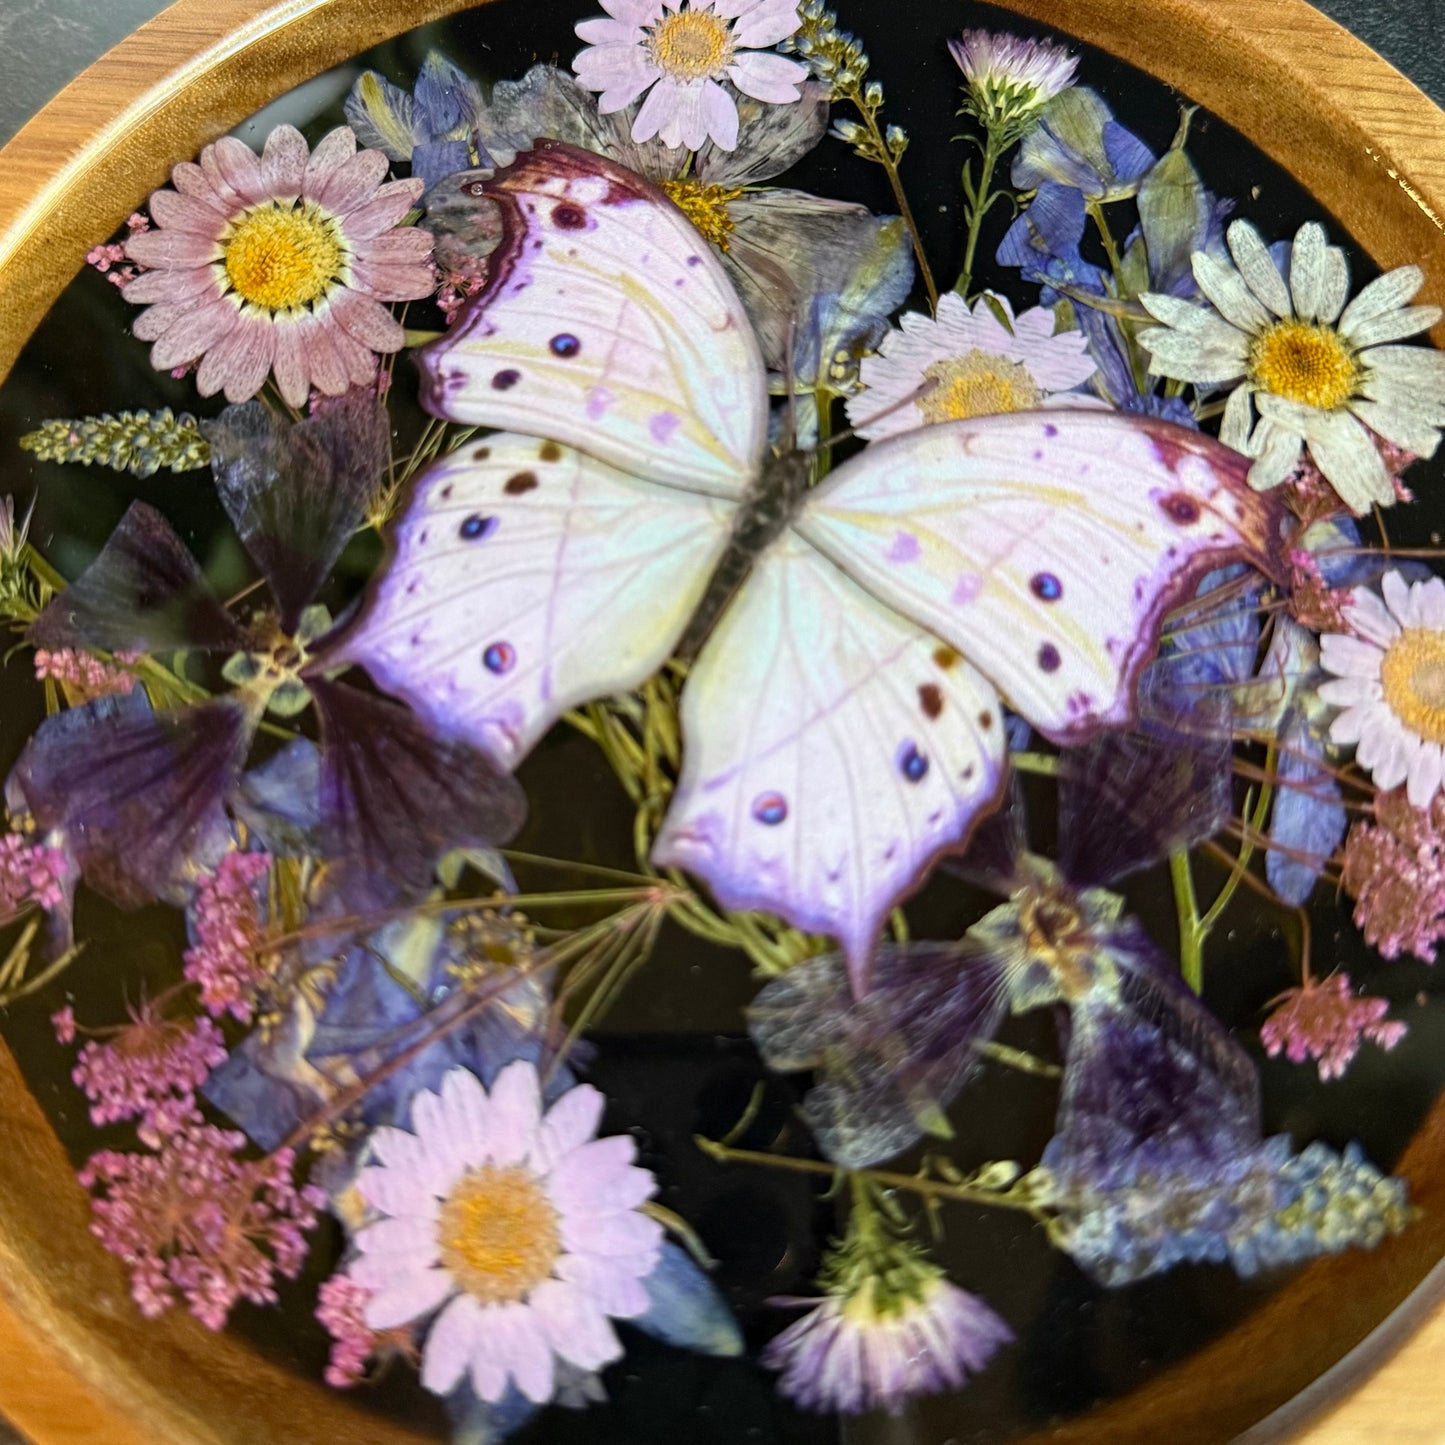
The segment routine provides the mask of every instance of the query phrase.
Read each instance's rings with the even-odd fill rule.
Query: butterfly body
[[[505,429],[441,460],[419,480],[384,570],[336,658],[361,663],[440,730],[472,740],[512,767],[569,706],[636,686],[678,649],[697,650],[682,699],[683,770],[652,856],[700,875],[727,907],[766,908],[841,939],[860,977],[885,914],[995,804],[1006,764],[1000,692],[1050,738],[1071,742],[1132,716],[1134,684],[1165,608],[1223,556],[1264,560],[1275,539],[1273,506],[1244,484],[1245,463],[1207,438],[1102,412],[1025,413],[937,425],[875,443],[811,487],[805,458],[768,453],[768,378],[744,309],[715,255],[678,209],[646,182],[596,155],[544,141],[484,186],[503,230],[486,286],[452,332],[421,354],[428,406],[450,420]]]

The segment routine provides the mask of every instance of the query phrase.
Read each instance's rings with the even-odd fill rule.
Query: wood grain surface
[[[143,1324],[127,1300],[122,1270],[87,1235],[87,1205],[43,1115],[0,1042],[0,1407],[39,1445],[324,1445],[414,1445],[419,1435],[369,1419],[325,1387],[299,1380],[184,1316]],[[462,7],[456,0],[180,0],[81,76],[0,152],[0,378],[92,244],[117,227],[170,169],[276,95],[389,35]],[[1423,300],[1445,300],[1445,117],[1419,91],[1334,24],[1296,0],[1008,0],[1016,10],[1124,56],[1224,117],[1310,188],[1384,267],[1414,260],[1430,277]],[[1421,1224],[1369,1257],[1358,1252],[1318,1262],[1225,1339],[1156,1379],[1134,1396],[1038,1436],[1041,1442],[1105,1445],[1148,1422],[1159,1438],[1226,1438],[1317,1375],[1323,1380],[1242,1439],[1334,1445],[1445,1445],[1445,1314],[1432,1306],[1435,1284],[1335,1369],[1328,1366],[1358,1340],[1361,1290],[1402,1300],[1445,1252],[1445,1104],[1439,1104],[1400,1166],[1425,1212]],[[1267,1374],[1273,1360],[1288,1355],[1298,1376]]]

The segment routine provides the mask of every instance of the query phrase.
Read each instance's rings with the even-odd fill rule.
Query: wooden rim
[[[425,1437],[366,1415],[339,1396],[176,1314],[142,1326],[128,1299],[124,1270],[88,1236],[88,1204],[47,1121],[0,1041],[0,1353],[0,1408],[39,1445],[81,1440],[110,1444],[327,1445],[333,1441],[409,1445]],[[0,380],[95,241],[113,232],[182,159],[298,83],[397,33],[466,7],[462,0],[179,0],[86,71],[0,150]],[[1414,261],[1427,271],[1426,300],[1445,301],[1445,116],[1421,92],[1341,28],[1296,0],[1006,0],[1013,9],[1127,58],[1226,119],[1310,189],[1384,267]],[[1313,1321],[1297,1387],[1333,1388],[1352,1369],[1371,1377],[1294,1439],[1312,1445],[1347,1445],[1375,1432],[1392,1442],[1440,1440],[1445,1390],[1435,1383],[1445,1339],[1445,1309],[1439,1309],[1388,1361],[1388,1327],[1331,1370],[1361,1331],[1349,1321],[1348,1300],[1378,1270],[1401,1282],[1422,1280],[1445,1251],[1445,1101],[1439,1102],[1400,1166],[1425,1214],[1420,1224],[1370,1257],[1358,1252],[1319,1262],[1222,1341],[1122,1401],[1047,1433],[1051,1442],[1110,1442],[1130,1418],[1195,1439],[1216,1420],[1222,1440],[1248,1415],[1249,1363],[1303,1318]],[[1277,1439],[1312,1402],[1306,1396],[1248,1434]]]

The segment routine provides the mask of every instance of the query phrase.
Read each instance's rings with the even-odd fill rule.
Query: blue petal
[[[1127,184],[1139,180],[1155,165],[1155,158],[1151,150],[1131,132],[1112,119],[1104,123],[1102,134],[1105,152],[1116,180]]]
[[[1281,900],[1293,907],[1304,905],[1329,858],[1344,837],[1348,821],[1339,786],[1331,774],[1314,761],[1324,757],[1323,746],[1313,731],[1296,722],[1291,724],[1282,735],[1278,766],[1279,784],[1274,803],[1269,832],[1271,847],[1266,859],[1266,877]]]
[[[482,108],[482,98],[477,83],[439,52],[433,51],[428,54],[417,79],[414,95],[419,138],[437,140],[445,138],[461,127],[472,128]]]
[[[413,151],[411,159],[413,175],[422,178],[426,191],[439,181],[469,168],[472,163],[467,141],[461,140],[442,140],[418,144]]]
[[[275,856],[320,856],[319,829],[319,755],[312,741],[300,737],[244,776],[230,807],[235,817],[255,833],[268,852]]]
[[[529,1400],[513,1385],[509,1385],[499,1401],[490,1403],[481,1400],[474,1392],[469,1381],[464,1377],[463,1383],[446,1398],[446,1409],[452,1425],[451,1445],[498,1445],[529,1422],[541,1407]]]
[[[628,1322],[668,1344],[719,1357],[739,1357],[744,1351],[743,1337],[734,1316],[711,1280],[679,1246],[665,1241],[658,1264],[645,1283],[651,1303],[646,1313]]]

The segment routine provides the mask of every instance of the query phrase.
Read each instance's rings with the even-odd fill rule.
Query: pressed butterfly
[[[334,660],[358,662],[440,731],[469,739],[512,768],[569,707],[639,685],[689,636],[703,639],[682,695],[683,770],[652,856],[700,876],[727,908],[762,908],[841,940],[858,988],[885,915],[998,799],[1007,759],[1000,694],[1051,740],[1067,744],[1131,719],[1135,677],[1154,649],[1160,616],[1210,568],[1234,556],[1265,563],[1276,531],[1274,505],[1246,485],[1247,460],[1185,428],[1098,411],[1026,413],[935,425],[873,444],[810,489],[808,459],[768,447],[768,376],[744,308],[716,258],[692,224],[650,183],[595,154],[543,141],[485,184],[478,204],[498,207],[502,231],[486,284],[451,333],[419,353],[427,408],[450,421],[506,429],[467,444],[422,475],[392,536],[393,553]]]

